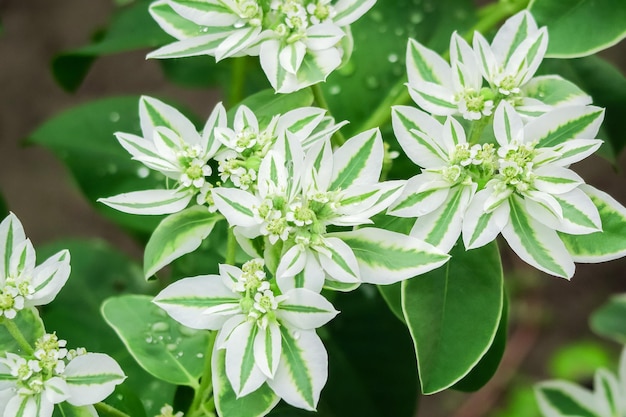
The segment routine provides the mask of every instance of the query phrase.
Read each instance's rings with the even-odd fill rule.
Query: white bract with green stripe
[[[133,159],[142,163],[147,167],[162,174],[174,183],[173,187],[165,189],[141,190],[98,200],[113,208],[127,213],[153,215],[174,213],[182,210],[189,204],[193,197],[198,195],[206,184],[206,177],[212,174],[212,170],[208,163],[222,145],[214,136],[214,128],[226,126],[226,112],[221,103],[217,105],[209,117],[202,132],[199,134],[193,123],[175,108],[153,98],[144,96],[139,102],[139,111],[142,136],[119,132],[115,135],[120,143],[131,155]]]
[[[494,122],[494,133],[499,146],[497,153],[497,170],[484,189],[478,192],[466,212],[463,227],[463,239],[467,249],[479,247],[491,241],[501,232],[511,247],[522,259],[539,269],[554,275],[569,278],[574,274],[574,264],[570,254],[556,232],[574,235],[588,234],[601,230],[602,226],[598,210],[591,200],[579,186],[585,183],[583,179],[568,168],[570,164],[580,161],[595,152],[603,142],[594,138],[603,117],[603,110],[593,107],[565,107],[539,117],[524,126],[520,117],[508,103],[502,102],[496,111]]]
[[[67,250],[63,250],[50,257],[40,265],[36,267],[36,254],[31,242],[26,238],[22,224],[14,214],[10,213],[0,224],[0,318],[13,319],[21,309],[47,304],[53,300],[66,282],[70,273],[70,255]]]
[[[161,0],[153,3],[150,8],[151,15],[165,31],[179,40],[149,54],[148,58],[173,58],[202,55],[215,56],[216,60],[246,55],[260,56],[261,65],[273,88],[280,93],[289,93],[325,80],[327,76],[350,57],[352,46],[352,40],[348,26],[359,18],[374,5],[375,0],[214,0],[189,1],[181,0]]]
[[[66,350],[66,341],[58,339],[55,334],[46,334],[36,341],[34,353],[27,356],[7,352],[0,359],[0,415],[16,417],[52,417],[54,405],[65,401],[74,406],[85,407],[89,415],[98,416],[92,405],[101,401],[110,395],[118,384],[122,383],[126,377],[116,361],[107,355],[98,353],[87,353],[84,349]]]
[[[241,269],[231,265],[220,265],[220,275],[208,275],[182,279],[167,287],[155,297],[154,302],[166,311],[174,319],[191,328],[218,330],[214,352],[225,348],[226,374],[237,397],[243,397],[257,390],[265,383],[280,397],[290,404],[303,409],[314,410],[328,375],[326,351],[315,330],[328,322],[338,313],[328,301],[318,293],[302,288],[290,289],[283,292],[274,281],[267,278],[262,259],[254,259],[243,264]]]
[[[437,267],[447,260],[448,256],[430,245],[403,235],[372,228],[338,234],[328,233],[328,226],[351,227],[372,223],[370,218],[386,208],[398,196],[404,181],[379,182],[383,159],[383,145],[380,133],[376,128],[355,136],[333,152],[329,141],[319,142],[305,152],[300,143],[287,136],[263,158],[259,171],[257,193],[231,188],[215,188],[213,192],[215,204],[242,239],[262,238],[265,249],[265,259],[270,269],[275,273],[282,288],[304,287],[319,292],[325,284],[337,289],[353,289],[362,282],[386,284],[409,278]],[[350,234],[360,239],[349,239],[359,246],[357,240],[370,250],[355,250],[346,242]],[[245,244],[251,255],[261,256],[252,244]],[[395,256],[403,259],[397,263],[392,262]],[[407,257],[413,261],[407,263]]]
[[[507,101],[521,113],[529,117],[539,115],[555,107],[577,104],[582,105],[591,103],[591,98],[576,86],[557,75],[533,77],[543,59],[548,45],[548,34],[545,27],[539,28],[529,12],[523,11],[508,19],[496,34],[490,45],[480,33],[474,32],[473,48],[457,34],[453,34],[450,43],[450,65],[434,51],[410,38],[407,50],[408,89],[412,98],[420,107],[436,116],[459,115],[468,120],[476,120],[489,116],[500,101]],[[560,94],[546,94],[546,90]],[[487,84],[483,87],[483,78]]]
[[[567,381],[555,380],[543,382],[535,386],[535,397],[542,415],[546,417],[566,417],[571,416],[610,417],[626,415],[626,349],[623,349],[621,356],[617,375],[605,369],[597,370],[594,377],[594,391]]]

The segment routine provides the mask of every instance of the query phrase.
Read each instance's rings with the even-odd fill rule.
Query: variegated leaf
[[[204,206],[195,206],[169,216],[162,221],[152,234],[146,246],[144,254],[144,275],[147,279],[153,275],[162,268],[181,256],[191,252],[198,248],[202,242],[211,232],[216,222],[223,218],[218,213],[212,213]]]
[[[16,247],[26,239],[25,233],[22,225],[18,218],[11,212],[0,224],[0,277],[6,277],[8,274],[11,258]]]
[[[526,211],[522,199],[514,195],[509,199],[510,213],[510,220],[502,230],[502,234],[512,248],[522,260],[539,269],[550,274],[569,279],[573,275],[575,267],[571,257],[556,232],[540,223],[529,215]]]
[[[608,194],[588,185],[581,185],[580,189],[591,198],[599,213],[603,231],[582,235],[559,234],[562,240],[575,261],[593,263],[606,261],[620,258],[626,255],[626,208]]]
[[[427,272],[440,266],[448,260],[449,256],[431,245],[413,237],[377,228],[363,228],[349,232],[334,233],[329,235],[340,239],[348,245],[353,251],[358,263],[362,282],[378,284],[391,284]]]
[[[247,227],[257,225],[258,223],[254,216],[253,207],[258,204],[257,200],[252,194],[238,189],[224,188],[216,188],[212,190],[215,205],[218,207],[219,212],[227,219],[229,224],[238,226]]]
[[[255,391],[243,397],[238,397],[232,388],[225,371],[226,363],[226,351],[223,349],[215,349],[212,356],[212,380],[214,393],[215,407],[220,417],[262,417],[269,413],[276,405],[280,399],[265,383]]]
[[[71,404],[77,406],[83,406],[96,403],[102,401],[112,393],[117,385],[123,382],[126,377],[118,363],[108,355],[100,353],[87,353],[73,358],[67,365],[63,374],[66,382],[70,397],[67,401]]]
[[[573,83],[557,75],[547,75],[533,78],[527,83],[522,88],[524,96],[536,99],[550,106],[578,106],[591,104],[592,100],[590,96]]]
[[[350,186],[372,184],[378,182],[382,166],[384,152],[381,134],[378,129],[372,129],[351,138],[337,150],[333,154],[334,163],[332,180],[329,189],[331,190],[348,189]]]
[[[268,380],[268,385],[286,402],[296,407],[311,411],[315,410],[319,399],[320,393],[328,377],[328,359],[326,351],[320,339],[314,330],[304,330],[293,332],[284,326],[280,327],[282,338],[282,351],[281,360],[274,379]]]
[[[413,39],[409,39],[406,60],[409,85],[414,86],[421,82],[427,82],[442,86],[450,87],[451,77],[449,64],[437,53],[427,48]]]
[[[409,158],[417,165],[424,168],[438,167],[446,164],[448,157],[447,151],[438,143],[437,139],[441,137],[443,128],[442,124],[430,115],[415,108],[407,106],[394,106],[392,109],[392,122],[394,132],[402,148]]]
[[[127,213],[145,215],[155,215],[176,213],[184,209],[189,203],[193,195],[188,190],[164,189],[156,190],[144,190],[120,194],[112,197],[98,199],[98,201],[117,210]]]
[[[151,3],[149,11],[153,18],[165,32],[178,39],[184,39],[196,36],[202,33],[202,27],[182,17],[177,13],[176,13],[167,0],[161,0]]]
[[[576,385],[566,381],[546,381],[535,386],[535,395],[540,409],[545,417],[567,417],[571,416],[590,417],[603,417],[596,411],[596,399],[592,393]]]
[[[260,388],[267,378],[256,363],[255,356],[255,341],[259,332],[263,330],[254,322],[248,321],[244,321],[231,332],[226,344],[226,373],[231,384],[238,397],[244,396]]]
[[[549,147],[558,145],[572,139],[594,139],[604,118],[604,109],[593,106],[568,106],[553,110],[533,120],[526,125],[524,130],[526,142],[537,142],[539,147]]]

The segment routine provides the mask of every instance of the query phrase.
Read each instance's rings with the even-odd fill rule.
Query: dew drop
[[[200,32],[203,33],[207,33],[209,29],[209,27],[204,27],[200,29]]]
[[[148,335],[145,339],[145,342],[149,344],[153,343],[153,339],[152,335]]]
[[[379,83],[376,77],[372,76],[371,76],[367,78],[365,82],[367,87],[371,89],[375,89],[379,87]]]
[[[159,317],[167,317],[167,314],[163,309],[159,308],[154,310],[154,314]]]
[[[292,332],[292,336],[295,340],[299,340],[300,336],[300,333],[298,331],[294,331]]]
[[[331,95],[338,95],[341,91],[341,87],[338,85],[334,85],[330,87],[329,91]]]
[[[404,35],[404,29],[401,27],[399,27],[395,29],[394,32],[395,35],[400,37]]]
[[[118,401],[124,400],[122,399],[124,398],[122,394],[118,394],[115,396]]]
[[[107,172],[110,174],[115,174],[117,172],[118,168],[115,164],[109,164],[107,167]]]
[[[391,63],[397,63],[399,58],[397,54],[390,54],[387,59]]]
[[[150,170],[146,167],[141,167],[137,169],[137,174],[139,178],[146,178],[149,176],[150,172]]]
[[[352,60],[349,60],[345,65],[338,69],[339,73],[345,76],[350,76],[354,73],[356,68],[355,65]]]
[[[180,329],[180,333],[184,336],[190,337],[195,335],[200,331],[184,326],[180,326],[179,331]]]
[[[164,332],[168,330],[169,330],[169,324],[165,322],[156,322],[151,326],[151,330],[157,332]]]
[[[173,351],[178,347],[177,344],[171,343],[170,343],[166,345],[166,349],[169,351]]]
[[[421,13],[415,12],[411,14],[410,18],[410,22],[414,24],[418,24],[419,23],[423,20],[423,16]]]
[[[383,25],[379,26],[379,33],[383,34],[386,33],[387,29],[387,26]]]
[[[184,352],[180,351],[176,354],[176,357],[180,358],[181,357],[184,355]]]
[[[120,119],[120,114],[116,112],[111,112],[109,116],[110,121],[114,123],[118,122]]]
[[[204,356],[204,354],[203,353],[200,353],[196,354],[196,357],[199,358],[203,358]]]

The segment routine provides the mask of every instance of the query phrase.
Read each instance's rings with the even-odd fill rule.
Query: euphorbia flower
[[[182,279],[169,286],[155,297],[154,302],[166,311],[174,319],[191,328],[218,330],[214,351],[225,349],[226,373],[236,395],[242,397],[258,389],[265,383],[280,397],[292,405],[309,410],[314,410],[328,375],[326,350],[314,330],[331,320],[338,313],[328,301],[318,293],[302,288],[292,289],[282,293],[267,279],[262,259],[247,261],[241,268],[228,265],[220,265],[220,274],[200,276]],[[298,385],[299,378],[306,378],[306,386]]]
[[[275,90],[280,93],[289,93],[325,80],[329,74],[347,60],[351,52],[351,36],[348,27],[374,5],[375,0],[275,0],[262,2],[255,0],[206,0],[191,2],[176,0],[160,0],[151,4],[150,13],[164,30],[179,40],[149,54],[148,58],[170,58],[201,55],[214,55],[217,61],[230,57],[246,55],[260,55],[261,66]]]
[[[36,267],[36,258],[35,251],[29,239],[26,238],[23,227],[18,218],[11,212],[0,224],[0,318],[14,319],[19,311],[25,308],[47,304],[53,300],[66,282],[70,273],[70,255],[67,250],[63,250],[52,256]]]

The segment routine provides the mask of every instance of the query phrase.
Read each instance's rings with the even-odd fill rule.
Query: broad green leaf
[[[210,234],[216,222],[223,218],[218,214],[212,213],[204,206],[195,206],[169,216],[162,221],[152,234],[146,246],[144,254],[144,275],[146,279],[153,275],[162,268],[181,256],[197,249],[205,238]]]
[[[402,322],[406,324],[402,309],[402,282],[398,282],[398,283],[386,285],[379,285],[377,286],[380,293],[392,313]]]
[[[204,352],[208,341],[208,332],[201,332],[186,328],[172,319],[162,310],[151,302],[152,298],[148,296],[136,295],[125,295],[107,299],[102,306],[102,313],[106,321],[116,332],[132,356],[148,372],[159,379],[175,384],[198,388],[198,379],[202,374],[204,358],[196,352]]]
[[[529,7],[539,26],[547,26],[550,38],[546,55],[550,57],[563,58],[572,58],[590,55],[614,45],[626,36],[626,2],[610,0],[532,0]]]
[[[55,405],[55,409],[52,417],[93,417],[94,415],[92,412],[92,406],[74,406],[66,402],[62,402]],[[107,417],[107,413],[100,413],[99,416],[102,417]]]
[[[503,299],[502,313],[495,337],[493,342],[489,349],[474,368],[461,380],[451,387],[454,389],[469,392],[477,391],[485,385],[493,376],[497,370],[505,350],[507,340],[509,303],[505,295]]]
[[[34,346],[36,340],[44,335],[45,331],[43,322],[40,317],[37,309],[35,307],[20,310],[15,318],[11,320],[17,327],[30,345]],[[9,332],[3,321],[10,320],[2,317],[0,319],[0,352],[5,352],[22,353],[22,349],[18,343]]]
[[[606,108],[606,114],[603,126],[599,135],[605,142],[599,152],[615,164],[615,155],[619,154],[626,144],[626,137],[623,133],[623,116],[626,112],[626,78],[622,72],[612,64],[599,57],[594,56],[579,59],[567,60],[559,60],[553,59],[545,60],[540,69],[543,74],[557,73],[580,87],[588,94],[592,96],[595,105]]]
[[[358,290],[347,293],[337,293],[332,303],[341,313],[323,328],[329,333],[323,340],[329,355],[329,379],[321,397],[318,412],[321,416],[370,417],[390,416],[397,417],[413,417],[416,411],[417,371],[410,337],[405,326],[396,319],[387,309],[383,300],[372,285],[363,284]],[[291,417],[291,413],[285,413],[285,417]]]
[[[115,389],[124,395],[118,405],[120,409],[135,410],[133,397],[139,396],[143,400],[148,415],[156,415],[163,403],[173,400],[174,386],[157,380],[143,370],[132,358],[113,330],[109,327],[100,314],[100,305],[108,297],[128,293],[144,293],[157,291],[156,284],[146,283],[143,277],[141,266],[118,250],[101,241],[89,240],[65,240],[37,248],[38,257],[43,259],[67,247],[72,256],[72,272],[68,281],[52,303],[41,307],[41,312],[49,332],[55,330],[60,338],[67,340],[69,348],[85,347],[89,352],[102,352],[111,355],[122,367],[129,378]]]
[[[81,189],[89,201],[95,204],[96,209],[118,223],[133,230],[143,232],[151,232],[162,218],[158,216],[139,216],[122,213],[95,202],[98,198],[111,196],[132,191],[160,188],[164,182],[163,176],[146,168],[143,164],[133,161],[128,153],[118,142],[114,136],[114,132],[119,131],[139,133],[138,96],[101,99],[65,111],[47,121],[28,137],[28,143],[42,145],[51,150],[66,164]]]
[[[148,12],[149,1],[142,1],[117,11],[107,29],[99,33],[93,43],[75,50],[63,52],[54,58],[52,62],[52,72],[58,83],[67,91],[75,91],[82,83],[94,61],[101,56],[143,48],[153,48],[167,43],[173,39],[159,27]]]
[[[626,317],[626,294],[620,294],[612,297],[603,305],[591,314],[590,319],[590,324],[591,328],[595,333],[608,338],[622,344],[626,344],[626,322],[623,317]]]
[[[408,0],[378,1],[373,8],[351,26],[354,42],[354,50],[350,60],[342,67],[331,74],[322,86],[333,116],[338,120],[348,120],[352,123],[345,128],[347,136],[357,133],[361,125],[389,92],[405,91],[406,87],[397,82],[402,78],[406,79],[405,56],[408,37],[412,38],[440,53],[448,49],[451,32],[458,30],[461,34],[475,23],[474,13],[475,7],[471,0],[441,0],[433,2],[415,2]]]
[[[441,391],[455,384],[468,374],[479,362],[493,343],[501,318],[503,299],[503,279],[499,253],[495,242],[478,249],[467,251],[459,244],[451,251],[452,258],[447,264],[432,272],[403,282],[402,293],[402,303],[405,318],[414,341],[422,390],[425,395]]]
[[[313,101],[313,96],[310,89],[307,88],[290,94],[277,94],[271,89],[264,90],[247,97],[242,101],[228,111],[228,117],[231,124],[237,110],[240,105],[245,105],[253,111],[257,118],[261,129],[267,125],[273,116],[280,114],[284,114],[291,110],[300,107],[310,106]]]
[[[278,403],[279,399],[265,383],[257,390],[243,397],[237,398],[235,393],[231,386],[225,371],[225,356],[226,349],[214,350],[212,361],[213,375],[212,379],[213,383],[215,406],[220,417],[260,417],[264,416]]]
[[[567,381],[555,381],[544,382],[535,386],[535,394],[539,407],[543,414],[547,416],[562,417],[576,416],[577,417],[601,417],[599,413],[594,410],[596,406],[596,398],[591,392]]]
[[[603,231],[584,235],[575,235],[559,234],[567,249],[575,261],[580,262],[601,262],[616,259],[626,255],[626,208],[609,195],[588,185],[579,186],[591,199],[594,204],[598,209],[602,224]]]

